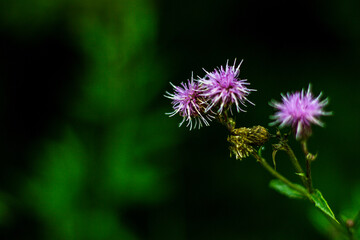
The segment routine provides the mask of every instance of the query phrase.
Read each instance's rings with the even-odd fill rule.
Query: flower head
[[[236,128],[232,130],[231,135],[228,136],[227,140],[231,144],[229,148],[230,152],[230,156],[235,155],[236,159],[242,159],[248,156],[255,151],[254,147],[263,145],[270,139],[270,135],[266,128],[259,126],[255,126],[251,128],[241,127],[243,128]]]
[[[171,117],[179,113],[179,115],[183,117],[183,119],[179,125],[179,127],[186,121],[188,122],[186,126],[191,128],[201,127],[204,125],[209,126],[209,121],[214,117],[209,113],[205,113],[206,103],[200,95],[199,87],[198,83],[193,81],[193,75],[190,80],[187,81],[187,83],[181,83],[181,86],[176,86],[170,83],[176,92],[172,93],[166,92],[167,95],[163,95],[172,100],[172,103],[174,111],[170,113],[166,113]]]
[[[247,88],[248,83],[246,79],[239,79],[240,70],[241,62],[236,68],[236,59],[233,66],[229,66],[227,61],[226,67],[221,66],[221,67],[216,69],[212,72],[208,72],[204,69],[206,76],[202,79],[199,80],[202,90],[202,96],[209,100],[209,104],[205,111],[212,109],[215,105],[218,113],[221,114],[224,110],[230,109],[231,112],[231,107],[234,103],[238,112],[246,110],[241,109],[241,105],[245,106],[246,101],[254,105],[254,104],[247,99],[247,97],[251,91],[256,91],[256,90]]]
[[[280,123],[280,127],[289,126],[291,125],[296,135],[296,139],[305,139],[309,137],[312,132],[311,128],[311,124],[315,124],[321,126],[325,125],[319,120],[319,116],[324,116],[331,115],[331,112],[326,112],[322,109],[328,104],[328,99],[320,100],[322,93],[320,93],[315,99],[311,92],[311,87],[310,83],[307,92],[303,90],[301,92],[297,92],[290,94],[282,95],[282,102],[280,103],[273,100],[273,101],[269,103],[271,106],[278,110],[271,118],[275,120],[269,125],[275,125]]]

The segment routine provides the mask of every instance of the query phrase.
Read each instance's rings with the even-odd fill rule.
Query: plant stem
[[[306,175],[308,184],[309,192],[312,193],[313,191],[312,181],[311,172],[311,161],[308,159],[306,159],[306,171],[307,169]]]
[[[253,153],[253,155],[262,166],[275,177],[277,178],[287,185],[291,188],[297,191],[302,193],[305,196],[311,201],[313,201],[311,196],[308,192],[301,188],[291,182],[286,178],[279,173],[267,163],[265,159],[260,157],[257,153]]]
[[[290,146],[286,143],[283,144],[284,149],[290,158],[291,161],[293,165],[297,172],[298,173],[303,174],[301,175],[300,176],[304,186],[309,189],[307,180],[305,176],[303,175],[305,174],[301,166],[300,165],[298,160]]]
[[[231,134],[234,129],[236,124],[235,123],[234,119],[228,116],[228,112],[227,110],[221,115],[220,115],[217,117],[218,121],[226,127]]]
[[[312,181],[311,172],[311,162],[313,157],[312,154],[310,154],[307,148],[307,141],[305,140],[300,142],[304,153],[306,157],[306,172],[307,186],[310,193],[314,192],[313,191]]]

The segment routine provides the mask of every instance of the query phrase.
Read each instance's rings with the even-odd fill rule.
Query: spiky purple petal
[[[172,103],[174,111],[167,114],[171,117],[177,114],[183,117],[183,120],[180,122],[179,127],[187,120],[187,125],[185,125],[191,129],[198,127],[199,129],[204,124],[209,127],[209,122],[214,117],[209,113],[205,113],[205,108],[204,104],[206,104],[202,97],[200,96],[199,85],[198,83],[194,81],[193,76],[192,76],[190,81],[189,79],[186,83],[181,82],[181,86],[176,86],[170,83],[174,89],[174,93],[167,92],[164,96],[172,100]]]
[[[293,94],[288,93],[285,95],[282,94],[282,102],[273,101],[269,103],[273,107],[278,110],[271,118],[274,120],[270,125],[274,125],[279,124],[279,127],[292,126],[296,136],[296,139],[305,139],[309,137],[312,133],[311,124],[315,124],[321,126],[325,125],[318,119],[322,116],[331,115],[331,112],[326,112],[322,109],[328,104],[328,99],[320,101],[321,93],[315,98],[313,96],[311,92],[311,86],[310,83],[307,92],[304,91],[292,93]]]
[[[216,108],[216,111],[220,114],[225,110],[230,109],[234,103],[237,111],[238,112],[242,111],[245,112],[242,106],[246,106],[246,102],[248,102],[253,105],[254,105],[247,97],[251,91],[256,91],[256,90],[247,88],[248,83],[246,79],[239,79],[240,69],[242,62],[242,60],[236,68],[236,61],[235,59],[233,66],[229,66],[227,61],[225,69],[223,66],[216,69],[212,72],[209,72],[204,69],[206,76],[202,79],[198,80],[201,86],[202,91],[201,96],[205,97],[209,102],[209,104],[205,111]]]

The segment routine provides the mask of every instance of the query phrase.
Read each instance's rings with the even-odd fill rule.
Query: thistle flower
[[[315,124],[321,126],[325,126],[318,118],[322,116],[327,116],[333,114],[330,112],[326,112],[322,109],[328,104],[328,99],[320,100],[322,93],[321,93],[314,99],[311,91],[311,87],[310,83],[307,91],[305,94],[304,88],[301,92],[297,92],[290,94],[282,95],[282,103],[277,102],[273,100],[273,101],[268,104],[278,110],[271,118],[275,120],[269,125],[275,125],[280,123],[280,127],[289,126],[291,125],[296,136],[296,139],[299,140],[307,139],[312,133],[311,124]]]
[[[241,107],[241,105],[245,106],[246,101],[253,105],[255,105],[247,99],[247,97],[251,91],[256,91],[256,90],[247,88],[248,83],[246,79],[239,79],[240,69],[242,62],[236,67],[236,59],[233,66],[229,66],[227,61],[225,69],[223,66],[216,69],[212,72],[208,72],[204,69],[206,75],[204,78],[199,80],[201,87],[202,91],[201,96],[202,96],[209,100],[209,105],[206,109],[207,112],[216,105],[218,114],[220,114],[225,110],[229,109],[232,114],[231,106],[235,104],[237,112],[241,111],[246,112]]]
[[[187,83],[181,83],[181,86],[176,86],[170,83],[173,87],[175,91],[174,93],[167,92],[164,96],[172,100],[172,103],[174,111],[170,113],[166,113],[171,117],[177,114],[183,117],[183,120],[180,122],[179,127],[186,121],[188,122],[186,126],[191,128],[190,129],[198,127],[199,129],[204,124],[209,127],[209,122],[213,117],[210,112],[205,114],[205,109],[207,105],[206,101],[200,95],[199,86],[197,82],[194,82],[193,75],[190,80],[187,81]]]

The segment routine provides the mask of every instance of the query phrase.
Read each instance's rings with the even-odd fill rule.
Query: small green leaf
[[[338,223],[339,223],[331,209],[319,190],[315,189],[315,192],[311,194],[312,199],[314,202],[316,207],[318,208],[324,213]]]
[[[297,175],[302,177],[306,177],[305,173],[294,173]]]
[[[294,198],[301,199],[305,198],[304,195],[300,192],[291,188],[280,180],[276,179],[275,180],[271,180],[269,186],[278,192],[290,198]],[[295,184],[298,188],[301,188],[305,190],[303,191],[307,191],[301,185]]]
[[[276,171],[276,157],[275,159],[276,155],[276,154],[278,150],[273,150],[272,157],[274,168]]]
[[[263,146],[259,148],[258,153],[259,156],[262,157],[262,151],[265,150],[265,147]]]

